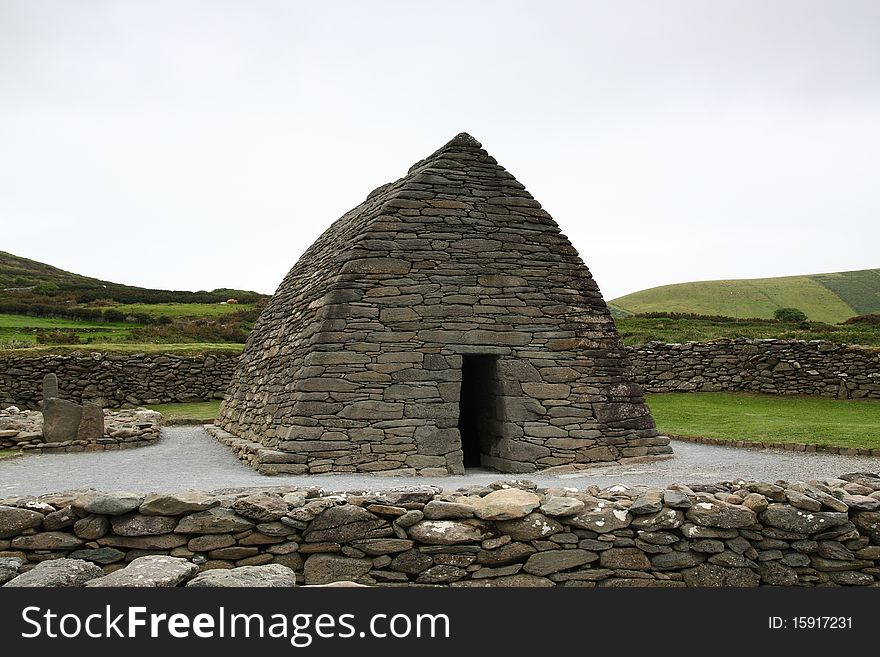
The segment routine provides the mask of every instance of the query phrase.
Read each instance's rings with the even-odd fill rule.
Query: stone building
[[[609,312],[588,269],[548,213],[472,136],[462,133],[427,158],[415,164],[402,179],[375,189],[362,203],[339,219],[305,252],[286,277],[253,328],[217,421],[226,432],[284,455],[288,472],[373,471],[426,474],[461,473],[464,467],[480,465],[505,472],[526,472],[553,466],[590,463],[671,453],[668,439],[658,434],[639,387],[630,381],[630,366]]]

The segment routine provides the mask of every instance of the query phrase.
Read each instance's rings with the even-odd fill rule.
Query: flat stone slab
[[[0,539],[8,538],[18,536],[22,530],[40,527],[43,522],[43,514],[32,510],[9,506],[0,505]]]
[[[78,559],[63,558],[41,562],[32,569],[15,577],[6,583],[3,587],[78,587],[104,575],[103,570],[93,563]]]
[[[134,559],[129,565],[106,576],[91,580],[85,584],[89,587],[139,587],[143,588],[162,587],[174,587],[198,572],[198,566],[181,558],[158,555],[150,555]]]
[[[197,575],[185,585],[188,587],[293,587],[296,583],[295,571],[280,564],[268,564],[260,566],[245,566],[229,569],[217,569],[205,571]]]
[[[22,560],[16,557],[0,557],[0,585],[2,585],[16,576],[22,564]]]

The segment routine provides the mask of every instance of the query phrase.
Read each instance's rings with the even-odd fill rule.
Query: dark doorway
[[[497,390],[497,355],[468,354],[463,356],[458,428],[461,436],[464,467],[481,467],[481,454],[488,454],[495,435],[495,427],[498,419],[497,414],[498,397]]]

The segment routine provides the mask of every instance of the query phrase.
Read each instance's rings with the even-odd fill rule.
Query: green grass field
[[[79,347],[97,347],[117,350],[117,346],[133,340],[132,332],[144,327],[140,323],[108,322],[74,319],[64,319],[0,313],[0,350],[32,346],[39,347],[38,333],[58,332],[75,335],[79,342]],[[183,322],[202,319],[213,320],[240,311],[253,310],[253,304],[178,304],[124,304],[111,307],[123,313],[142,313],[154,317],[166,316]],[[196,342],[214,337],[209,335],[194,337],[172,331],[172,336],[157,337],[156,341],[174,344],[178,342]],[[146,339],[140,336],[138,344],[149,344]],[[66,342],[62,339],[55,342]]]
[[[121,304],[97,308],[101,310],[113,309],[123,313],[142,313],[154,317],[159,317],[163,316],[175,318],[207,318],[223,316],[236,312],[250,310],[254,304],[225,304],[216,303],[212,304],[194,303],[158,303],[154,304]]]
[[[843,325],[819,325],[807,330],[799,328],[795,325],[769,322],[757,322],[745,320],[724,322],[711,320],[633,317],[620,317],[615,319],[619,334],[626,345],[638,345],[653,341],[680,343],[692,341],[702,342],[722,338],[825,340],[849,344],[880,347],[880,326],[863,324]]]
[[[765,442],[793,442],[841,447],[880,448],[880,400],[841,400],[807,397],[788,397],[743,393],[669,393],[648,395],[647,401],[660,431],[671,435]],[[158,405],[148,407],[159,412],[169,421],[194,420],[210,423],[217,415],[220,401]]]
[[[166,420],[174,421],[187,420],[196,420],[203,421],[207,423],[212,421],[218,414],[220,400],[215,401],[192,403],[176,403],[156,405],[147,407],[148,408],[160,412]]]
[[[838,323],[856,315],[880,311],[880,269],[824,274],[756,279],[708,281],[692,282],[662,286],[636,292],[610,301],[609,305],[617,314],[624,315],[657,312],[671,312],[726,316],[740,318],[772,318],[775,310],[784,307],[794,307],[804,312],[812,322]]]
[[[880,448],[880,400],[841,400],[807,397],[787,397],[742,393],[667,393],[647,395],[647,401],[660,431],[670,435],[764,442],[786,443],[791,442],[841,447]]]
[[[19,450],[13,449],[0,449],[0,460],[14,456],[19,454]]]
[[[47,318],[21,315],[0,314],[0,344],[6,341],[13,340],[36,344],[36,331],[72,330],[82,341],[91,340],[105,342],[118,341],[127,337],[135,326],[131,324]]]
[[[166,344],[243,343],[267,296],[252,291],[223,288],[206,291],[159,290],[120,284],[75,274],[43,263],[0,251],[0,352],[59,344],[58,352],[68,350],[64,345],[74,345],[86,349],[94,348],[132,351],[130,344]],[[133,349],[157,351],[154,347],[144,346]],[[226,304],[227,299],[236,299],[242,303]],[[179,351],[176,346],[168,351]]]
[[[53,354],[66,354],[74,352],[89,352],[94,351],[120,353],[151,353],[198,354],[218,351],[227,352],[241,352],[244,346],[240,343],[193,343],[98,343],[74,345],[50,345],[10,349],[0,349],[0,355],[29,357]]]
[[[864,314],[880,312],[880,269],[874,269],[839,273],[816,274],[812,278],[836,294],[859,314]]]

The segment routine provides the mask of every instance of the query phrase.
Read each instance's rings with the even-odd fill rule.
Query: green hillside
[[[243,303],[255,303],[266,296],[254,292],[222,288],[211,291],[197,291],[159,290],[126,285],[84,276],[59,269],[50,265],[0,251],[0,301],[19,302],[29,304],[86,303],[102,300],[126,304],[187,303],[218,303],[233,297]]]
[[[231,289],[219,289],[198,292],[141,288],[79,275],[42,263],[0,251],[0,351],[57,348],[61,345],[66,349],[89,345],[99,348],[124,349],[132,345],[151,350],[173,349],[172,345],[199,345],[204,349],[212,349],[217,344],[239,344],[244,342],[267,297],[254,292]]]
[[[758,279],[704,281],[662,286],[640,291],[612,300],[609,305],[614,313],[622,316],[658,312],[718,315],[740,318],[772,318],[775,310],[787,307],[797,308],[804,312],[812,322],[838,323],[856,315],[880,312],[880,269],[856,271]]]

